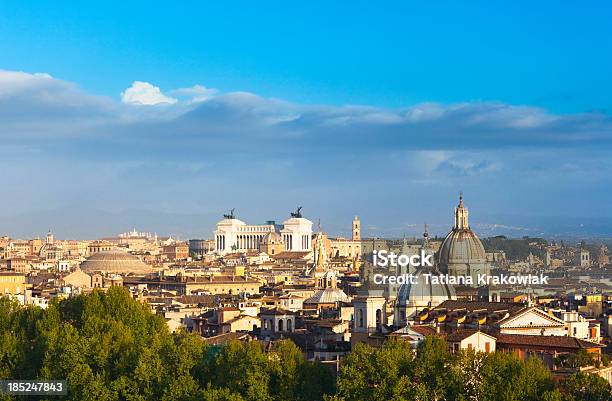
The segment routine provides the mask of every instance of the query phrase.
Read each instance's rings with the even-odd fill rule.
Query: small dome
[[[105,273],[126,274],[133,273],[131,274],[142,275],[147,274],[151,272],[151,267],[143,262],[137,257],[125,251],[116,249],[108,251],[102,251],[94,254],[81,263],[81,270],[88,273],[99,272]]]
[[[313,296],[305,300],[304,303],[309,304],[331,304],[339,302],[349,302],[349,297],[341,290],[337,288],[325,288],[327,289],[317,291]]]
[[[424,273],[437,274],[431,270],[420,269],[415,273],[414,284],[409,282],[400,286],[396,300],[397,306],[404,306],[429,307],[438,305],[445,300],[456,299],[456,295],[453,286],[448,284],[442,284],[438,283],[434,284],[423,276]]]
[[[283,243],[282,238],[280,234],[276,232],[271,232],[264,235],[261,241],[261,244],[264,245],[280,244]]]

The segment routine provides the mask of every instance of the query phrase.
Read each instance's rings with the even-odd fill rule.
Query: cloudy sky
[[[28,9],[10,1],[0,4],[0,167],[4,181],[0,188],[0,233],[26,237],[53,229],[59,237],[99,237],[135,228],[188,238],[209,236],[220,215],[233,207],[245,221],[283,220],[299,204],[305,215],[335,234],[348,234],[352,217],[359,214],[368,235],[418,234],[426,221],[438,235],[448,230],[459,191],[463,191],[474,224],[482,235],[505,233],[512,235],[612,235],[612,116],[612,27],[612,8],[604,2],[569,3],[500,4],[441,2],[436,8],[404,2],[377,9],[371,2],[312,3],[289,9],[286,5],[231,2],[221,8],[186,2],[179,6],[108,2],[93,9],[52,2]]]

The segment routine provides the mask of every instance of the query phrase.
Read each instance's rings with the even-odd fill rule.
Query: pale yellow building
[[[330,238],[325,234],[320,232],[315,235],[313,239],[313,249],[317,249],[318,243],[317,245],[318,240],[323,242],[323,247],[326,251],[326,256],[328,259],[335,258],[340,258],[357,259],[361,257],[362,249],[361,243],[360,222],[357,216],[353,219],[352,226],[352,236],[350,239],[341,237],[334,238]]]
[[[17,295],[18,294],[24,294],[27,287],[25,274],[14,272],[0,272],[0,295],[5,294]]]
[[[75,288],[92,288],[92,277],[78,268],[71,273],[63,277],[63,281],[65,285],[71,286]]]
[[[111,251],[114,247],[112,243],[108,241],[101,240],[97,240],[88,244],[87,249],[87,253],[88,255],[92,255],[100,252]]]
[[[285,248],[285,245],[280,233],[270,232],[263,237],[260,243],[260,247],[259,248],[261,252],[264,252],[269,255],[275,255],[283,252]]]
[[[199,293],[214,294],[239,294],[243,293],[254,294],[259,294],[259,287],[263,284],[258,281],[247,277],[219,275],[218,276],[200,277],[194,277],[186,278],[185,285],[186,294],[195,294]]]

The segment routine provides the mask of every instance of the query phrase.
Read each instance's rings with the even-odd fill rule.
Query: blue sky
[[[373,2],[210,2],[153,3],[108,1],[100,4],[1,1],[0,5],[0,165],[7,177],[0,193],[5,230],[24,236],[55,226],[59,236],[106,235],[137,225],[139,229],[205,237],[222,211],[235,206],[246,221],[281,220],[299,203],[313,220],[320,217],[331,232],[343,234],[354,214],[360,214],[371,234],[417,233],[425,220],[440,234],[447,230],[458,191],[462,190],[483,235],[506,230],[513,234],[556,234],[584,228],[590,234],[609,234],[610,208],[612,109],[612,6],[607,2],[386,2],[384,7]],[[558,216],[567,219],[567,225],[557,224]]]
[[[3,69],[50,72],[54,76],[76,82],[89,91],[114,97],[134,80],[153,82],[162,88],[184,87],[199,83],[225,91],[246,91],[303,103],[362,104],[399,107],[423,101],[450,102],[489,100],[546,107],[554,112],[578,112],[611,108],[610,90],[612,86],[612,43],[609,39],[612,8],[608,2],[538,1],[497,2],[493,1],[385,2],[385,6],[369,1],[333,2],[320,1],[304,2],[216,2],[186,1],[172,7],[166,2],[98,2],[87,6],[73,2],[40,1],[25,8],[22,1],[3,1],[0,7],[0,25]]]

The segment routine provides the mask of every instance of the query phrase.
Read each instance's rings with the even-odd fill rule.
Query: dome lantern
[[[468,216],[469,216],[468,209],[464,206],[462,192],[460,195],[460,200],[459,204],[455,210],[455,218],[454,229],[461,230],[465,230],[469,229],[469,225]]]

